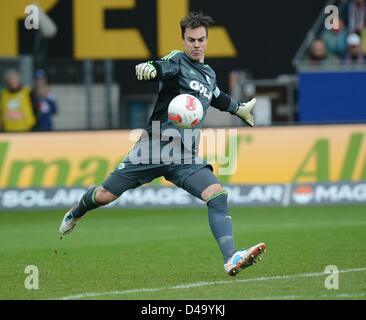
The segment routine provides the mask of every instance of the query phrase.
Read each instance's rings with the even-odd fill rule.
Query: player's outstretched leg
[[[209,223],[211,231],[214,237],[215,238],[223,256],[224,262],[228,260],[236,251],[233,236],[233,229],[231,217],[228,213],[227,200],[228,199],[227,192],[223,190],[221,190],[212,195],[207,201]],[[217,188],[221,188],[218,184]]]
[[[266,250],[266,243],[260,243],[247,249],[243,249],[236,252],[232,255],[224,265],[225,271],[231,276],[235,276],[240,270],[255,264],[260,261],[262,256]]]
[[[81,218],[89,211],[97,208],[102,205],[105,205],[112,201],[117,197],[113,195],[107,191],[102,187],[98,186],[93,186],[83,195],[78,205],[75,206],[68,211],[64,216],[61,223],[59,230],[62,235],[66,235],[73,231],[76,226],[80,221]],[[97,196],[97,191],[103,194],[107,194],[103,198],[102,202],[96,200]]]
[[[236,251],[234,244],[232,225],[231,218],[228,213],[227,199],[227,195],[226,191],[221,191],[212,195],[207,202],[210,226],[213,234],[215,237],[220,248],[225,261],[224,268],[229,275],[234,276],[242,269],[254,264],[261,259],[261,257],[265,251],[266,245],[263,243],[258,244],[248,249],[243,249]]]
[[[216,240],[222,254],[224,262],[224,270],[230,275],[234,276],[241,270],[257,262],[265,251],[266,245],[261,243],[246,250],[241,250],[237,251],[234,242],[232,220],[228,210],[228,195],[212,172],[208,167],[204,167],[189,176],[185,181],[183,185],[183,189],[206,202],[208,209],[208,214],[209,224],[213,235]],[[178,185],[177,181],[172,180]]]
[[[84,216],[87,212],[101,206],[96,202],[95,197],[96,193],[99,188],[98,186],[93,186],[83,195],[78,205],[71,208],[64,216],[61,223],[59,230],[62,235],[65,235],[73,231],[76,226],[79,222],[82,216]]]

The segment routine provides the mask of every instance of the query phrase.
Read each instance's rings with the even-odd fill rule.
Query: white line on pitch
[[[155,292],[169,290],[184,289],[214,285],[230,284],[237,283],[242,283],[262,281],[276,280],[281,279],[291,279],[295,278],[308,277],[324,276],[328,275],[324,272],[317,272],[313,273],[306,273],[291,275],[287,275],[264,277],[254,278],[233,280],[233,281],[228,280],[218,281],[204,282],[200,282],[185,284],[178,285],[169,287],[153,288],[145,288],[122,290],[106,292],[99,292],[82,293],[63,297],[55,298],[51,298],[57,300],[75,300],[85,298],[89,298],[105,296],[116,295],[122,295],[132,293],[138,293]],[[339,273],[360,272],[365,271],[366,269],[365,267],[361,268],[357,268],[351,269],[339,270]]]
[[[330,294],[326,294],[317,296],[316,298],[346,298],[364,297],[366,296],[366,292],[362,292],[364,293],[354,293],[346,294],[348,293]],[[285,296],[272,296],[262,297],[259,299],[264,300],[287,300],[292,299],[296,300],[303,299],[309,299],[309,296],[299,295],[293,295],[289,296],[283,295]],[[249,298],[249,300],[259,300],[255,298],[256,299]]]

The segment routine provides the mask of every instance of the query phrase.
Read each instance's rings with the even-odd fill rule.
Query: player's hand
[[[236,115],[248,124],[249,126],[254,127],[254,118],[251,112],[256,102],[256,100],[254,97],[253,99],[246,103],[241,103],[238,107],[237,112],[236,110]]]
[[[157,73],[157,71],[155,67],[152,62],[148,61],[150,62],[142,63],[136,66],[136,75],[138,80],[150,80],[156,77]]]

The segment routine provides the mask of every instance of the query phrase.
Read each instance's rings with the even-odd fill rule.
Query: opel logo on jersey
[[[208,99],[209,100],[211,100],[212,96],[212,94],[209,90],[209,89],[199,82],[195,80],[192,80],[190,83],[190,88],[198,92]]]

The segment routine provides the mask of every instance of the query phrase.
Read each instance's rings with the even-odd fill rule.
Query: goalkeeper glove
[[[147,61],[149,62],[139,64],[135,67],[136,69],[136,75],[138,80],[150,80],[156,77],[157,73],[157,71],[155,67],[151,61]]]
[[[246,103],[241,103],[238,107],[237,112],[236,110],[236,115],[248,124],[249,126],[254,127],[254,118],[251,112],[256,102],[256,100],[254,97],[253,99]]]

